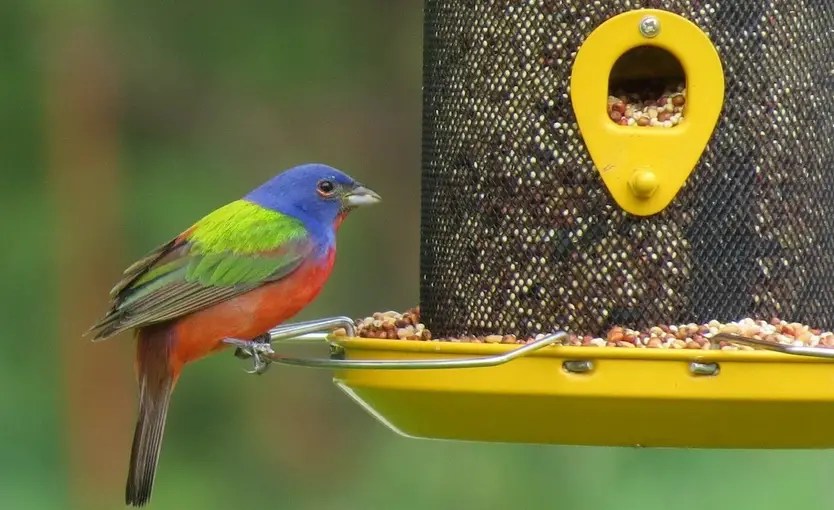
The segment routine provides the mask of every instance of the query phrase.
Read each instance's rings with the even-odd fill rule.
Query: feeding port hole
[[[686,79],[684,71],[678,59],[668,51],[658,47],[647,45],[634,48],[623,54],[615,63],[609,75],[607,108],[609,119],[622,126],[635,127],[673,128],[683,120],[686,106]]]

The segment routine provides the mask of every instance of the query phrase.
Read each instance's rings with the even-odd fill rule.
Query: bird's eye
[[[332,181],[328,180],[320,180],[317,185],[317,190],[320,194],[324,196],[328,196],[332,194],[336,187]]]

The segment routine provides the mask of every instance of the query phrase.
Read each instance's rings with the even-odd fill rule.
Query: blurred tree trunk
[[[107,293],[120,269],[115,262],[121,260],[120,215],[118,204],[118,113],[117,84],[114,57],[107,52],[113,47],[97,17],[101,4],[87,1],[80,10],[44,9],[42,29],[44,105],[50,169],[49,178],[57,224],[57,235],[53,247],[58,278],[62,358],[64,362],[65,423],[71,508],[89,510],[120,507],[133,417],[130,346],[123,342],[92,343],[81,335],[107,308]]]

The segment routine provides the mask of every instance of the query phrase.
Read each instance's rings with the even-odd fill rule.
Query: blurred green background
[[[0,509],[122,509],[123,485],[134,419],[133,343],[128,336],[94,345],[79,336],[106,309],[107,293],[125,265],[214,208],[237,197],[280,170],[304,161],[323,161],[344,169],[383,194],[384,204],[357,213],[342,227],[336,272],[320,298],[297,319],[408,308],[418,301],[422,4],[419,0],[193,1],[125,1],[28,2],[0,1],[0,149],[3,181],[0,190],[0,223],[4,241],[2,303],[3,351],[0,360]],[[339,393],[325,371],[275,367],[263,377],[246,376],[241,362],[226,352],[189,367],[175,392],[151,508],[413,509],[433,508],[712,509],[834,508],[834,458],[828,452],[779,452],[644,450],[462,443],[401,439]],[[830,425],[799,422],[794,430],[773,430],[773,434],[801,434],[803,428]]]

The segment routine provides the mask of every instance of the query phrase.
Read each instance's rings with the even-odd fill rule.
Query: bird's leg
[[[242,359],[253,358],[253,370],[247,372],[251,374],[263,374],[269,367],[272,361],[267,358],[260,356],[260,354],[274,354],[270,341],[270,333],[265,333],[250,340],[244,340],[233,338],[223,339],[224,343],[236,346],[235,356]]]
[[[235,356],[241,359],[248,359],[252,357],[254,352],[259,349],[264,349],[261,347],[257,347],[253,344],[265,344],[270,347],[270,336],[268,332],[255,337],[250,341],[231,338],[224,340],[225,343],[237,346],[235,350]]]

